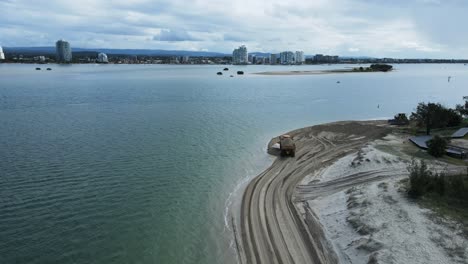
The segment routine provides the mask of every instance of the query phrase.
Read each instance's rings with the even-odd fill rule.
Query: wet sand
[[[304,128],[289,132],[296,143],[297,149],[295,158],[278,157],[270,167],[250,182],[246,188],[242,199],[240,223],[237,223],[236,237],[241,263],[338,263],[338,258],[325,236],[322,226],[315,216],[304,213],[303,208],[298,207],[294,198],[297,185],[307,176],[330,165],[340,158],[358,150],[371,141],[384,137],[391,131],[383,121],[368,121],[364,122],[340,122]],[[269,146],[270,148],[278,139],[272,139]]]

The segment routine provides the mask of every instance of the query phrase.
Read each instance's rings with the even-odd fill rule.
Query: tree
[[[394,118],[395,122],[400,125],[408,125],[409,123],[409,121],[405,113],[400,113],[394,116]]]
[[[440,157],[444,155],[445,154],[448,143],[447,140],[437,135],[432,139],[427,142],[428,148],[428,153],[435,157]]]
[[[456,111],[452,109],[447,108],[438,103],[419,103],[417,107],[416,112],[413,112],[410,118],[417,122],[418,126],[426,128],[426,134],[430,136],[430,130],[433,128],[441,128],[449,126],[456,126],[462,123],[462,118],[460,114]]]
[[[386,72],[392,70],[393,66],[392,65],[384,64],[373,64],[369,67],[374,71],[379,71]]]
[[[447,123],[446,126],[450,127],[457,126],[461,124],[463,120],[462,114],[453,109],[446,109],[444,115],[444,117]]]
[[[465,104],[463,105],[460,104],[456,105],[456,112],[462,116],[468,116],[468,97],[464,97],[465,101]]]

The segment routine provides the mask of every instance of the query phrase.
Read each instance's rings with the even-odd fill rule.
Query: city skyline
[[[244,44],[254,51],[278,53],[284,50],[303,50],[305,54],[339,54],[345,56],[359,56],[411,58],[463,58],[468,52],[468,36],[463,31],[460,19],[468,10],[468,2],[454,0],[442,1],[435,0],[389,1],[340,0],[304,2],[296,0],[284,2],[275,0],[267,3],[259,0],[225,2],[206,0],[190,3],[180,0],[170,1],[166,0],[152,1],[145,0],[123,1],[99,1],[67,2],[56,0],[44,2],[21,0],[13,1],[0,1],[0,7],[3,12],[0,18],[0,45],[9,47],[28,46],[45,46],[61,38],[69,40],[75,47],[92,48],[189,50],[231,53],[233,48]]]

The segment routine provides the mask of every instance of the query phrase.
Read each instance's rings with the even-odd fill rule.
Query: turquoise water
[[[397,71],[390,73],[335,74],[306,76],[260,76],[248,74],[231,78],[227,75],[216,76],[223,66],[117,65],[93,65],[51,66],[53,71],[34,71],[35,65],[0,65],[0,263],[236,263],[236,254],[232,247],[232,234],[226,224],[229,219],[226,208],[237,197],[230,195],[238,186],[268,166],[272,159],[265,154],[265,146],[270,138],[284,131],[328,121],[390,117],[399,112],[411,112],[419,101],[437,101],[450,106],[461,103],[468,90],[468,65],[395,65]],[[263,66],[231,67],[231,72],[241,69],[248,73],[270,70],[302,70],[329,69],[337,66],[305,66],[299,67]]]

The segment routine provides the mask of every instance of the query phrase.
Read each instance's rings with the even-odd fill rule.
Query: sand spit
[[[303,207],[298,207],[297,197],[295,193],[296,186],[307,176],[328,166],[348,154],[356,152],[369,142],[383,137],[389,133],[390,129],[386,127],[384,122],[376,121],[366,122],[340,122],[316,126],[295,130],[290,132],[296,143],[297,149],[295,158],[277,158],[269,168],[250,182],[244,193],[241,206],[241,216],[236,235],[241,263],[338,263],[339,257],[326,237],[321,224],[312,210],[305,215]]]
[[[377,71],[355,71],[352,69],[336,69],[332,70],[319,70],[299,71],[271,71],[254,73],[252,74],[261,75],[317,75],[327,74],[348,73],[368,73],[373,72],[375,73]]]
[[[468,242],[459,223],[441,217],[427,209],[421,208],[407,197],[401,181],[409,175],[406,169],[411,157],[401,151],[407,147],[407,137],[394,133],[383,121],[339,122],[300,129],[290,132],[297,144],[296,158],[278,157],[270,167],[250,182],[246,188],[242,199],[240,219],[233,224],[240,263],[438,263],[468,263]],[[431,162],[432,170],[445,170],[448,174],[466,172],[466,166],[455,166],[440,162]],[[278,140],[272,139],[269,148]],[[269,149],[271,154],[276,154],[274,149]]]

